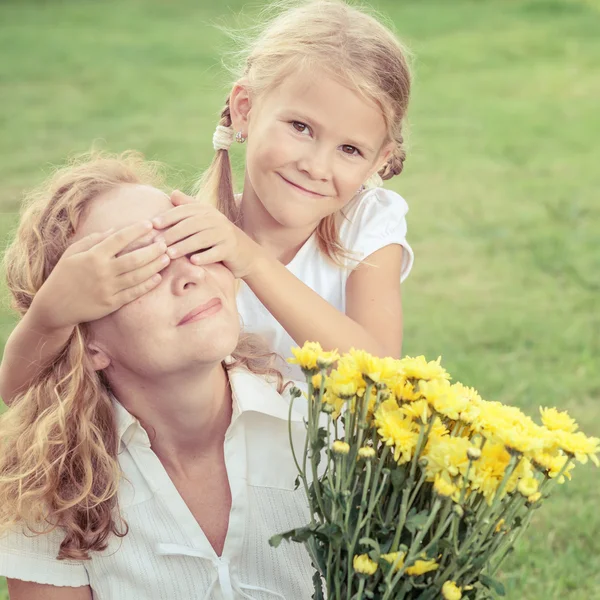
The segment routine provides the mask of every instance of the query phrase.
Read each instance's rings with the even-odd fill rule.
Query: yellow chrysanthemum
[[[414,564],[406,569],[406,574],[413,576],[417,576],[439,569],[439,564],[435,560],[431,559],[432,560],[416,560]]]
[[[350,447],[348,443],[340,440],[335,440],[332,444],[332,449],[335,454],[343,455],[347,455],[350,451]]]
[[[408,403],[403,403],[400,407],[401,412],[412,419],[424,423],[428,423],[432,413],[431,409],[427,401],[423,399]]]
[[[462,596],[462,590],[455,582],[451,581],[446,581],[442,587],[442,595],[445,600],[461,600]]]
[[[454,497],[457,495],[458,489],[448,478],[443,475],[435,475],[434,486],[434,491],[440,495],[446,497]]]
[[[457,393],[457,388],[450,385],[448,381],[444,380],[435,380],[433,381],[422,381],[419,385],[419,389],[428,402],[437,412],[446,417],[453,420],[458,420],[462,411],[466,410],[469,404],[469,399],[464,395]]]
[[[332,418],[335,420],[338,418],[346,402],[346,400],[332,393],[331,389],[327,389],[323,395],[323,403],[330,405],[331,409],[330,410]]]
[[[318,342],[306,342],[301,348],[297,347],[291,348],[293,357],[287,359],[290,364],[296,364],[306,371],[315,371],[324,368],[330,367],[339,357],[337,351],[332,351],[328,352],[324,351]]]
[[[536,424],[518,408],[504,405],[498,402],[482,401],[479,405],[480,413],[471,425],[475,431],[481,433],[489,439],[494,439],[504,444],[509,450],[522,453],[530,454],[546,447],[550,442],[545,429]]]
[[[419,388],[409,381],[403,376],[396,381],[394,385],[390,388],[393,393],[399,402],[412,402],[418,400],[421,396]]]
[[[404,567],[404,560],[407,552],[391,552],[393,553],[382,554],[380,559],[382,559],[391,565],[393,565],[394,572],[398,571]]]
[[[583,464],[587,463],[588,459],[592,461],[596,466],[600,466],[597,454],[600,452],[600,438],[588,437],[582,432],[571,433],[564,431],[555,431],[556,441],[559,448],[568,455],[572,456],[579,462]]]
[[[399,361],[401,369],[406,379],[420,380],[431,381],[429,380],[441,379],[449,380],[450,376],[447,372],[441,365],[441,356],[435,361],[428,362],[423,355],[416,357],[405,357]]]
[[[447,479],[458,476],[459,474],[464,475],[468,466],[467,450],[471,445],[469,440],[465,438],[448,436],[440,437],[434,436],[430,434],[428,442],[422,455],[427,458],[426,475],[428,481],[434,481],[437,475],[445,475]]]
[[[519,493],[526,497],[532,496],[534,494],[538,491],[539,484],[537,480],[533,477],[527,477],[520,480],[517,487]]]
[[[500,483],[510,462],[510,455],[502,443],[489,441],[485,444],[481,450],[481,455],[479,459],[473,462],[469,471],[469,485],[472,490],[481,492],[488,503],[491,504]]]
[[[408,463],[411,459],[418,440],[418,434],[414,429],[412,421],[404,415],[397,405],[395,400],[390,398],[381,403],[375,414],[375,423],[379,436],[386,445],[394,447],[394,459],[400,464]]]
[[[345,355],[338,361],[337,368],[332,371],[328,379],[328,387],[333,394],[342,398],[350,398],[356,395],[363,395],[366,385],[361,373],[357,368],[353,359],[349,355]]]
[[[527,501],[531,504],[532,504],[536,503],[540,499],[542,495],[541,492],[538,491],[527,498]]]
[[[369,575],[373,575],[377,570],[378,566],[377,563],[370,559],[366,553],[361,555],[355,555],[353,559],[353,564],[354,570],[358,573]]]
[[[400,365],[400,361],[389,357],[383,358],[377,358],[362,350],[351,349],[349,353],[355,363],[356,367],[364,377],[375,383],[382,383],[388,385],[399,376],[401,370]]]
[[[533,454],[532,459],[533,464],[542,472],[546,474],[551,478],[557,478],[559,474],[563,469],[568,459],[568,457],[558,451],[552,452],[546,452],[540,451]],[[571,462],[557,482],[563,484],[566,478],[571,480],[571,472],[575,465]]]
[[[554,408],[548,408],[540,407],[540,411],[542,422],[550,431],[564,431],[570,433],[575,432],[578,428],[578,426],[574,419],[571,418],[566,411],[561,412]]]

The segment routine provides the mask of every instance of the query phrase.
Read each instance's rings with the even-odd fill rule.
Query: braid
[[[404,166],[404,162],[406,158],[406,152],[403,146],[403,137],[401,134],[397,136],[395,149],[383,168],[383,169],[378,172],[383,180],[388,180],[402,172]]]
[[[232,169],[228,151],[224,149],[216,150],[213,161],[199,182],[197,198],[203,201],[209,201],[234,223],[239,221],[239,210],[234,198]],[[219,125],[226,127],[232,127],[230,108],[230,99],[228,95],[220,117]]]

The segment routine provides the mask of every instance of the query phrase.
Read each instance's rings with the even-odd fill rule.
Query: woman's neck
[[[122,373],[108,374],[112,389],[116,397],[127,410],[140,420],[150,438],[152,448],[162,462],[176,470],[186,470],[185,465],[193,463],[197,458],[222,451],[225,435],[232,419],[232,396],[227,373],[223,365],[219,364],[204,368],[195,368],[187,378],[179,374],[168,377],[162,376],[154,381],[146,375],[142,377]]]

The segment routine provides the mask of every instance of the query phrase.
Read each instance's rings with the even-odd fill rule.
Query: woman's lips
[[[213,298],[213,299],[197,307],[184,316],[178,324],[178,326],[204,319],[218,313],[222,307],[222,301],[218,298]]]
[[[311,191],[288,180],[280,174],[278,174],[284,182],[285,182],[300,192],[310,196],[313,197],[322,197],[325,195],[315,192]]]

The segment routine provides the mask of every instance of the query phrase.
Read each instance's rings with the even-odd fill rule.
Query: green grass
[[[540,404],[568,408],[589,435],[600,432],[600,254],[597,243],[600,236],[600,154],[597,106],[600,95],[600,3],[589,0],[381,1],[374,5],[389,16],[416,54],[416,85],[411,111],[410,151],[405,173],[391,184],[410,201],[410,237],[418,260],[405,286],[405,352],[441,356],[454,377],[477,387],[485,397],[519,405],[533,415]],[[228,85],[218,61],[228,42],[211,22],[230,23],[243,2],[212,3],[207,0],[90,2],[3,1],[0,8],[0,95],[3,99],[0,123],[1,235],[7,239],[23,189],[39,182],[48,166],[62,161],[67,154],[87,150],[95,139],[111,150],[135,148],[168,164],[171,185],[187,186],[211,157],[211,135]],[[585,600],[600,597],[600,489],[595,469],[578,468],[573,482],[558,493],[538,514],[530,530],[502,572],[509,598],[517,600]],[[15,320],[6,307],[0,313],[0,333],[5,340]]]

